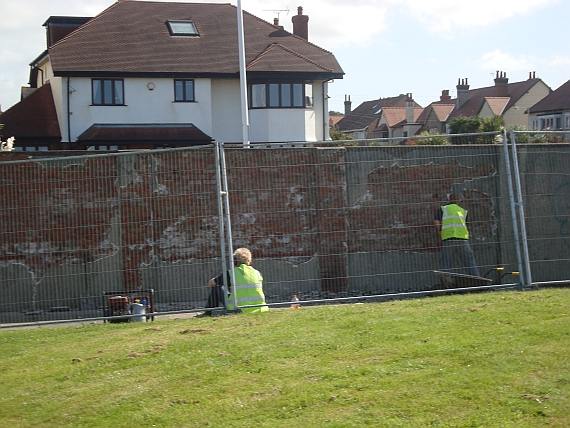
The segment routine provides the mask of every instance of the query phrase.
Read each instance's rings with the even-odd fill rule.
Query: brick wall
[[[22,264],[39,274],[48,267],[96,260],[120,252],[125,290],[132,290],[141,286],[141,267],[155,261],[173,263],[183,260],[209,260],[220,256],[217,183],[213,148],[183,151],[138,153],[19,163],[0,163],[2,229],[0,233],[0,262]],[[255,257],[304,261],[317,256],[321,288],[326,291],[343,291],[347,286],[347,253],[402,251],[438,252],[439,240],[433,229],[433,213],[454,184],[492,178],[497,169],[487,159],[470,158],[470,162],[421,160],[412,165],[403,166],[391,160],[371,167],[347,160],[348,150],[342,148],[308,149],[230,149],[226,153],[234,248],[245,246],[251,248]],[[475,235],[485,238],[493,232],[494,212],[492,190],[475,187],[465,191],[467,207],[477,221],[472,230]],[[364,190],[355,201],[349,201],[346,187],[355,183],[351,170],[369,168],[358,185]],[[397,148],[413,159],[415,148]],[[118,239],[111,236],[112,228],[119,228]],[[375,156],[392,148],[377,148]],[[484,150],[492,154],[496,149],[491,147]]]

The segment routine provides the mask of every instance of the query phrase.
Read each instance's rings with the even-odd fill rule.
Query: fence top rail
[[[5,160],[0,160],[0,164],[36,163],[59,161],[63,159],[71,161],[85,161],[85,159],[101,158],[122,156],[143,155],[153,155],[159,153],[166,153],[192,151],[207,149],[211,149],[215,146],[212,144],[196,146],[174,148],[134,150],[123,150],[114,152],[96,153],[89,151],[81,151],[79,155],[61,155],[62,152],[57,152],[46,156],[41,156],[47,152],[9,152],[9,154],[16,155],[27,155],[29,159]],[[76,152],[78,151],[65,151],[65,153]],[[60,153],[60,155],[55,154]]]

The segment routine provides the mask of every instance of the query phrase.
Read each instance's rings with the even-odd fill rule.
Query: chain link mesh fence
[[[227,197],[233,249],[246,246],[253,252],[254,266],[263,273],[267,303],[277,307],[286,305],[296,293],[304,304],[404,296],[408,293],[434,292],[446,288],[434,271],[440,269],[441,239],[434,225],[434,217],[450,193],[462,194],[461,206],[467,210],[470,242],[481,275],[490,279],[493,285],[519,284],[517,272],[524,268],[522,245],[528,245],[528,260],[534,282],[564,284],[570,281],[570,177],[568,143],[520,144],[538,136],[516,133],[516,152],[504,146],[502,134],[482,135],[478,139],[492,139],[492,144],[443,144],[373,145],[354,147],[287,147],[267,145],[253,149],[222,147],[227,175],[227,195],[221,191],[216,149],[212,147],[28,159],[18,154],[0,162],[0,212],[3,227],[0,231],[0,320],[1,324],[97,318],[111,320],[131,312],[133,302],[144,304],[149,314],[203,311],[209,291],[205,283],[223,270],[222,255],[229,238],[221,233],[220,204]],[[522,204],[518,204],[513,183],[517,177],[520,181]],[[525,242],[519,222],[526,222]],[[518,161],[518,171],[513,170],[513,159]],[[516,224],[518,212],[525,213]]]

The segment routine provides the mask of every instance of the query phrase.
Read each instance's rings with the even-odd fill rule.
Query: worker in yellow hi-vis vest
[[[231,276],[229,271],[225,273],[227,282],[230,286],[228,298],[228,310],[235,310],[234,305],[234,292],[238,307],[243,313],[258,312],[264,312],[269,310],[265,303],[265,298],[262,286],[263,280],[261,273],[252,267],[252,256],[250,250],[246,248],[239,248],[233,253],[234,269],[236,285],[234,288],[231,280]],[[224,300],[223,289],[223,278],[224,272],[216,277],[209,280],[207,286],[212,288],[210,295],[206,304],[206,308],[214,308],[223,305]],[[211,310],[206,310],[200,317],[213,315]]]
[[[442,240],[441,259],[441,271],[446,272],[451,272],[453,267],[458,264],[465,269],[468,275],[476,276],[480,276],[473,252],[469,243],[469,234],[466,222],[468,212],[459,205],[461,199],[461,195],[456,193],[451,193],[448,197],[449,203],[443,206],[437,211],[434,219],[434,223],[440,234]]]

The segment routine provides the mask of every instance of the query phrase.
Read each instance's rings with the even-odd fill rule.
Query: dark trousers
[[[473,252],[469,244],[469,241],[465,239],[451,238],[443,241],[441,252],[441,270],[445,272],[451,272],[453,267],[458,264],[466,270],[468,275],[476,276],[480,276]]]
[[[212,286],[206,304],[206,308],[216,308],[224,306],[224,291],[222,286],[217,286],[217,285],[213,287]],[[212,310],[206,310],[206,312],[211,314]]]

